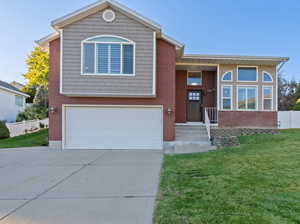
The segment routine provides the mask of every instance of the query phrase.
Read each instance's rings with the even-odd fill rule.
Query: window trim
[[[15,105],[20,108],[23,108],[25,104],[24,99],[24,97],[19,95],[15,95]],[[17,102],[17,98],[19,98],[20,102],[22,102],[22,105],[18,105]]]
[[[258,66],[241,65],[240,65],[237,65],[237,76],[236,78],[237,82],[251,83],[255,83],[258,82]],[[254,81],[247,81],[239,80],[239,68],[256,68],[256,80]]]
[[[136,43],[133,41],[123,37],[115,35],[98,35],[90,37],[89,37],[81,41],[81,70],[80,74],[84,76],[117,76],[124,77],[128,76],[130,77],[135,76],[136,68]],[[127,74],[119,73],[121,74],[113,73],[98,73],[96,72],[97,60],[96,53],[97,55],[96,44],[102,44],[100,43],[111,44],[120,44],[121,46],[121,51],[120,56],[121,62],[120,69],[122,72],[123,68],[123,45],[132,45],[133,47],[133,73],[131,74]],[[95,67],[94,69],[95,73],[84,73],[83,69],[84,57],[84,43],[94,43],[95,45],[94,53],[95,55],[95,61],[94,65]],[[110,42],[92,41],[88,41],[89,39],[100,38],[102,37],[109,37],[120,38],[125,40],[129,42]],[[110,56],[109,58],[110,61]],[[110,55],[110,51],[109,54]]]
[[[186,84],[188,87],[197,86],[202,86],[203,84],[203,75],[202,71],[198,71],[194,70],[196,71],[191,70],[189,71],[187,71],[187,77]],[[197,72],[201,74],[201,84],[199,85],[189,85],[189,81],[188,83],[189,79],[189,73],[194,73],[192,72]]]
[[[274,109],[274,94],[273,90],[274,92],[273,86],[269,85],[263,85],[262,88],[262,110],[265,111],[273,111]],[[266,99],[271,99],[271,109],[265,109],[264,106],[264,100]],[[265,88],[271,88],[271,98],[265,98],[264,91]]]
[[[262,82],[265,83],[273,83],[274,80],[272,75],[268,72],[266,71],[262,71]],[[271,78],[272,81],[265,81],[264,78],[264,73],[268,74]]]
[[[237,111],[258,111],[258,85],[237,85],[236,88],[236,107]],[[246,108],[244,109],[239,109],[239,103],[238,105],[239,99],[239,91],[238,91],[240,87],[248,87],[252,88],[251,87],[256,89],[256,109],[248,109],[248,103],[247,94],[247,90],[246,93]]]
[[[228,111],[232,111],[233,109],[233,85],[222,85],[221,90],[221,110]],[[230,109],[224,109],[223,99],[229,99],[231,100]],[[223,95],[223,91],[224,87],[227,88],[229,87],[231,92],[231,96],[229,97],[224,97]]]
[[[222,78],[222,82],[232,82],[233,80],[233,70],[229,70],[230,71],[226,71],[224,74],[223,72]],[[224,80],[224,76],[228,73],[231,72],[231,79],[229,80]]]

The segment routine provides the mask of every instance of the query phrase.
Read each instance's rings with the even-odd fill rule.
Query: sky
[[[290,79],[300,80],[300,1],[296,0],[182,0],[119,0],[119,2],[160,24],[164,33],[185,44],[185,53],[204,54],[246,55],[261,56],[285,56],[290,57],[290,61],[284,66],[283,71],[285,78]],[[47,35],[53,31],[50,25],[51,21],[96,1],[92,0],[14,0],[6,1],[2,0],[0,4],[0,25],[1,29],[0,42],[0,80],[9,82],[14,80],[24,83],[25,79],[21,76],[27,71],[25,60],[35,46],[35,41]]]

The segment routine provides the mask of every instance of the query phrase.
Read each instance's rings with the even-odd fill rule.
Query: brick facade
[[[216,107],[216,81],[217,75],[216,77],[216,72],[212,71],[203,71],[202,74],[202,78],[203,78],[201,86],[187,86],[187,71],[183,70],[177,70],[176,73],[176,123],[183,123],[187,122],[187,91],[190,90],[202,90],[203,92],[203,107]]]
[[[171,108],[174,112],[175,108],[175,78],[176,56],[175,47],[163,40],[157,40],[157,77],[156,81],[157,91],[157,98],[111,98],[89,97],[69,97],[59,94],[60,78],[60,40],[57,39],[50,42],[50,62],[49,85],[49,107],[53,106],[56,108],[56,112],[52,114],[49,114],[50,127],[49,128],[49,141],[62,141],[62,104],[88,104],[125,105],[163,105],[164,109],[164,141],[172,141],[175,137],[175,129],[174,125],[175,119],[175,112],[170,115],[166,112],[167,108]]]
[[[257,127],[264,128],[277,128],[278,125],[277,120],[277,112],[275,111],[270,112],[264,111],[219,111],[219,122],[218,120],[219,127],[249,127],[253,128]]]

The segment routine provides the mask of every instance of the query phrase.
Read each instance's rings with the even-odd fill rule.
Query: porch
[[[217,79],[218,65],[207,65],[192,63],[177,63],[176,68],[176,124],[186,124],[190,125],[195,124],[203,124],[208,122],[212,124],[218,124],[217,98],[218,97],[217,90]]]

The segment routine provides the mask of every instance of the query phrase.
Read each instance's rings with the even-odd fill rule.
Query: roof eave
[[[50,42],[60,37],[60,36],[59,32],[56,32],[52,33],[44,37],[39,40],[36,40],[35,43],[41,47],[46,48],[48,47],[49,43]]]
[[[231,60],[250,61],[268,61],[281,62],[285,62],[289,61],[289,57],[282,57],[264,56],[248,56],[222,55],[197,55],[187,54],[182,57],[184,59],[196,59],[215,60]]]
[[[7,90],[5,91],[11,92],[16,94],[21,95],[27,98],[30,97],[29,95],[20,91],[16,91],[2,86],[0,86],[0,89]]]
[[[69,24],[75,21],[77,21],[76,17],[78,17],[78,20],[86,16],[85,14],[89,15],[88,13],[89,11],[93,12],[94,9],[95,13],[97,11],[105,8],[109,6],[113,8],[115,8],[128,15],[135,18],[137,20],[147,26],[159,32],[161,31],[161,26],[157,23],[143,16],[136,12],[117,2],[113,0],[105,0],[101,1],[98,1],[94,3],[75,11],[57,19],[56,19],[50,23],[56,30],[60,29]],[[82,15],[82,17],[79,16]]]

